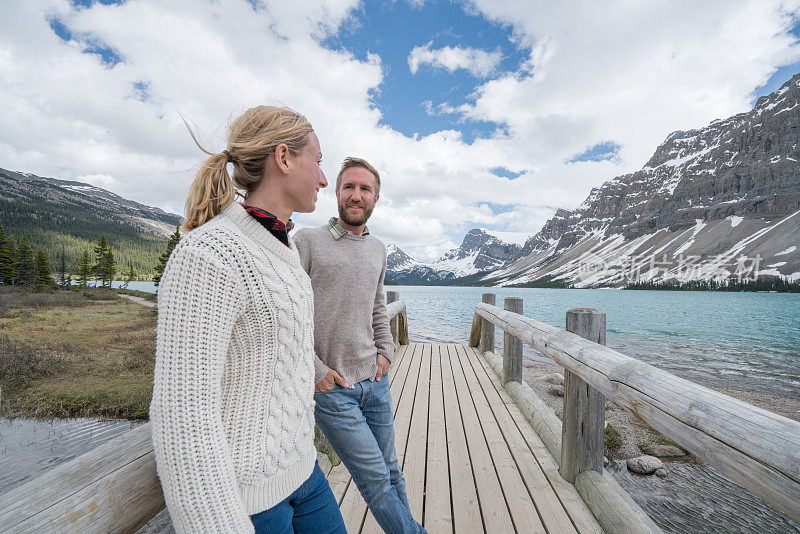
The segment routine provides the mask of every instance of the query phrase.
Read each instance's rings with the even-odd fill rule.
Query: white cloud
[[[326,174],[332,179],[345,155],[364,156],[382,171],[382,196],[369,227],[377,235],[427,259],[460,243],[464,232],[475,227],[532,234],[560,207],[577,207],[594,187],[614,176],[638,169],[672,130],[693,128],[749,109],[753,92],[780,66],[800,60],[800,49],[788,30],[798,2],[732,1],[597,4],[589,1],[580,6],[518,0],[476,0],[473,9],[513,28],[515,41],[530,56],[519,72],[488,78],[467,101],[431,102],[427,110],[505,124],[500,133],[468,144],[455,129],[410,138],[383,124],[371,94],[381,89],[387,66],[376,54],[360,59],[345,51],[325,49],[320,37],[336,32],[358,6],[357,0],[317,0],[306,2],[267,2],[255,12],[246,0],[222,0],[199,7],[190,0],[135,2],[78,9],[66,0],[3,3],[0,18],[0,167],[67,179],[86,179],[131,200],[182,212],[186,189],[202,157],[183,126],[180,112],[195,124],[205,147],[222,150],[227,123],[243,109],[261,103],[286,104],[308,115],[321,140]],[[124,60],[111,68],[94,55],[82,53],[85,44],[79,40],[65,43],[49,27],[48,17],[57,16],[77,35],[92,35],[120,53]],[[569,157],[603,140],[620,144],[619,160],[565,164]],[[300,225],[321,224],[337,210],[331,189],[321,191],[316,212],[295,217]],[[421,48],[439,59],[415,63],[490,72],[496,63],[464,64],[465,53],[448,63],[429,45]],[[513,180],[491,174],[498,166],[523,175]],[[136,83],[148,84],[147,99],[137,99]],[[514,207],[496,214],[487,203]]]
[[[418,46],[412,49],[408,57],[407,62],[412,74],[416,74],[421,66],[428,65],[435,69],[444,69],[451,72],[461,69],[466,70],[476,77],[485,78],[492,74],[497,68],[502,59],[502,55],[500,51],[487,52],[487,51],[469,47],[453,47],[447,46],[437,49],[431,49],[432,41],[423,46]]]

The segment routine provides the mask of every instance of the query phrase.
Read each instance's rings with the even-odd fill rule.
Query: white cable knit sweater
[[[187,234],[175,248],[166,267],[158,291],[158,325],[154,389],[150,412],[158,473],[173,523],[177,532],[254,532],[249,515],[268,509],[290,495],[310,476],[316,460],[314,436],[313,296],[310,281],[301,266],[293,242],[287,248],[235,202],[215,218]]]

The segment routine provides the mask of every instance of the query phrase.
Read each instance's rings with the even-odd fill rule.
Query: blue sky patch
[[[597,162],[617,159],[621,146],[613,141],[605,141],[592,146],[583,152],[575,155],[568,159],[566,163],[585,162]]]
[[[479,204],[488,206],[492,211],[494,215],[496,215],[508,212],[514,211],[516,205],[510,204],[498,204],[490,202],[482,202]]]
[[[140,81],[133,84],[133,98],[141,102],[146,102],[151,99],[150,84],[149,82]]]
[[[83,52],[100,56],[100,58],[107,67],[112,67],[121,62],[122,58],[117,52],[97,38],[90,36],[83,35],[79,36],[85,45]],[[60,20],[52,16],[48,21],[50,27],[59,38],[66,42],[74,40],[78,40],[69,28]]]
[[[72,5],[78,8],[88,8],[95,4],[108,5],[119,5],[124,4],[126,0],[71,0]]]
[[[351,13],[351,20],[344,23],[339,33],[324,40],[322,44],[330,49],[348,51],[364,62],[370,52],[381,56],[384,72],[383,84],[371,95],[373,103],[383,114],[382,123],[408,136],[424,136],[438,131],[450,129],[461,131],[465,142],[471,143],[474,139],[492,137],[502,126],[495,123],[469,120],[451,109],[473,101],[475,91],[484,81],[509,72],[516,72],[528,56],[528,50],[521,50],[511,41],[512,29],[492,22],[454,2],[427,2],[419,8],[404,2],[382,0],[363,3],[360,9]],[[427,47],[433,50],[449,47],[471,48],[500,53],[500,59],[490,77],[477,76],[465,69],[458,69],[453,72],[440,68],[421,67],[413,75],[408,63],[409,56],[414,47]]]
[[[504,167],[496,167],[491,169],[490,168],[490,173],[496,176],[503,178],[508,178],[509,180],[513,180],[521,176],[526,171],[515,172],[508,169]]]
[[[101,41],[97,39],[92,39],[87,42],[87,46],[83,49],[84,53],[87,53],[99,55],[104,64],[108,67],[112,67],[121,62],[122,62],[122,58],[118,53]]]
[[[50,17],[48,21],[50,27],[57,36],[61,39],[66,42],[70,41],[72,38],[72,34],[68,28],[64,25],[62,21],[54,17]]]

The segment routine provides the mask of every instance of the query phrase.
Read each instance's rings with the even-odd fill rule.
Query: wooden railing
[[[408,326],[406,310],[406,306],[404,302],[399,299],[399,293],[394,291],[387,291],[387,312],[390,324],[390,329],[393,335],[395,346],[406,345],[409,343],[408,334]]]
[[[599,310],[577,309],[567,311],[567,331],[521,316],[521,303],[506,301],[506,310],[494,306],[494,294],[485,294],[482,303],[477,304],[469,343],[486,354],[516,402],[525,404],[533,425],[559,464],[562,476],[575,484],[591,508],[593,504],[581,488],[587,476],[595,481],[601,480],[591,473],[602,473],[604,402],[606,398],[623,407],[679,445],[720,470],[733,481],[800,522],[800,423],[775,414],[686,380],[605,347],[605,313]],[[520,381],[521,351],[508,344],[509,337],[524,342],[565,368],[565,390],[563,423]],[[495,325],[506,333],[506,347],[502,361],[493,354]]]
[[[151,519],[165,506],[162,490],[157,476],[151,434],[150,423],[146,423],[66,463],[58,466],[31,481],[0,496],[0,532],[34,532],[129,533],[134,532]],[[408,330],[405,302],[398,300],[398,293],[389,291],[387,295],[390,324],[396,344],[408,344]]]

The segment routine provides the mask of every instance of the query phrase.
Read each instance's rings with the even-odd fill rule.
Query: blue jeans
[[[338,506],[327,480],[316,463],[311,476],[296,490],[288,497],[273,507],[251,516],[255,529],[256,534],[347,534],[345,526]]]
[[[313,394],[316,402],[315,414],[316,422],[348,469],[356,485],[381,528],[388,534],[426,532],[412,517],[408,503],[403,475],[399,466],[395,449],[394,422],[388,374],[384,374],[380,381],[364,380],[355,384],[353,388],[344,388],[338,385],[328,392]]]

